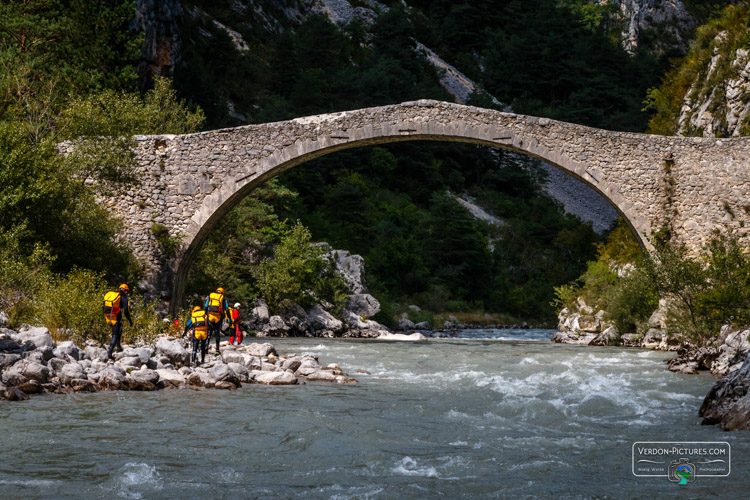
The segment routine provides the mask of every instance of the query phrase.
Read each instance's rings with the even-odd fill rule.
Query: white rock
[[[410,334],[397,334],[386,332],[381,332],[377,339],[378,340],[401,341],[409,341],[413,342],[418,341],[425,341],[428,339],[421,333],[417,332]]]
[[[296,376],[288,371],[277,371],[273,372],[267,371],[253,371],[253,378],[255,382],[270,385],[293,385],[298,383]]]

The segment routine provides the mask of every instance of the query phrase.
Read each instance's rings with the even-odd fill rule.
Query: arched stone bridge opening
[[[181,306],[189,268],[200,247],[219,220],[256,187],[284,171],[321,156],[343,149],[401,141],[427,140],[474,143],[515,151],[544,161],[585,182],[604,197],[621,213],[644,248],[650,248],[649,238],[657,230],[668,227],[673,237],[697,252],[715,229],[734,231],[745,241],[748,233],[744,223],[750,211],[750,138],[724,139],[668,137],[601,130],[563,122],[443,102],[424,100],[406,103],[184,135],[137,136],[137,187],[102,201],[124,217],[123,237],[147,267],[147,280],[140,285],[170,301],[171,313]],[[166,257],[154,234],[155,223],[180,242],[175,256]]]

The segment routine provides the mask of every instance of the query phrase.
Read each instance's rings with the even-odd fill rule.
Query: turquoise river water
[[[746,432],[728,433],[700,423],[696,412],[715,378],[710,375],[681,376],[667,371],[663,361],[669,353],[633,349],[560,345],[549,342],[552,331],[472,330],[458,338],[409,343],[351,339],[271,339],[280,353],[314,353],[325,363],[336,362],[360,383],[355,385],[310,384],[284,387],[248,385],[237,391],[175,390],[150,393],[118,392],[35,397],[24,403],[0,403],[0,498],[142,498],[146,499],[235,498],[509,498],[655,498],[659,497],[746,498],[750,483],[747,475],[750,447]],[[635,441],[728,441],[732,446],[732,471],[728,478],[702,478],[682,487],[663,478],[634,477],[630,452]]]

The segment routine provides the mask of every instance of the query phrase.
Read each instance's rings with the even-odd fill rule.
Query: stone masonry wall
[[[253,189],[280,172],[336,150],[381,143],[410,140],[458,141],[496,146],[536,157],[586,182],[605,197],[622,214],[648,249],[651,233],[667,225],[675,237],[697,253],[714,229],[731,230],[747,241],[749,228],[744,225],[750,210],[750,139],[725,139],[668,137],[607,131],[551,120],[449,103],[424,100],[414,102],[185,135],[137,136],[139,186],[116,198],[101,200],[125,217],[124,239],[131,244],[149,271],[148,282],[141,285],[171,300],[174,308],[180,302],[187,271],[196,252],[217,221]],[[163,224],[181,244],[176,257],[165,259],[151,230],[153,223]]]

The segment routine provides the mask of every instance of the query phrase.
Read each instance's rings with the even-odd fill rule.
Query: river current
[[[333,498],[496,498],[500,497],[653,498],[664,495],[709,498],[746,497],[750,481],[746,476],[750,447],[746,432],[727,433],[710,426],[699,426],[698,407],[716,378],[707,374],[688,376],[668,372],[663,361],[669,353],[635,349],[560,345],[549,342],[552,332],[541,330],[472,330],[456,338],[407,343],[352,339],[270,339],[280,353],[314,353],[323,364],[335,362],[360,382],[356,386],[321,383],[281,387],[246,385],[238,391],[175,390],[150,393],[122,392],[35,397],[25,403],[0,403],[0,457],[0,498]],[[663,478],[634,477],[630,452],[635,441],[728,441],[732,447],[732,473],[726,478],[702,478],[682,487]]]

